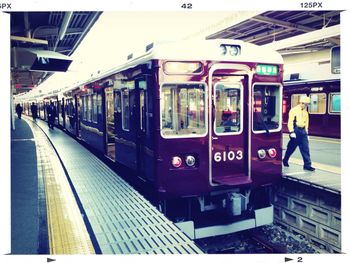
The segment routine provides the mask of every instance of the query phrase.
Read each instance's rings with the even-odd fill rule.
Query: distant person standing
[[[16,112],[18,116],[19,119],[21,119],[21,116],[23,111],[23,107],[18,103],[16,106]]]
[[[33,102],[32,103],[31,108],[31,112],[33,120],[33,121],[37,121],[36,120],[38,116],[37,113],[38,109],[36,104]]]
[[[309,149],[308,133],[309,121],[309,116],[306,107],[310,102],[310,98],[306,96],[302,96],[298,105],[294,107],[289,111],[288,126],[290,140],[288,143],[284,158],[283,159],[283,166],[289,167],[288,161],[290,157],[294,152],[297,146],[299,146],[299,149],[303,158],[304,164],[304,170],[313,171],[316,169],[311,166],[311,161]]]
[[[54,125],[56,116],[56,108],[53,102],[51,100],[50,104],[47,109],[48,119],[48,124],[49,128],[54,129]]]

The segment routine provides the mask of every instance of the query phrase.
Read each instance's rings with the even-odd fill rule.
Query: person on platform
[[[56,116],[56,108],[53,102],[51,101],[47,109],[48,119],[48,124],[49,128],[54,129],[54,125]]]
[[[16,112],[18,116],[19,119],[21,119],[21,116],[23,111],[23,107],[18,103],[16,106]]]
[[[298,105],[294,107],[289,111],[288,126],[290,140],[289,140],[283,161],[283,166],[289,167],[288,161],[290,157],[294,152],[298,145],[304,162],[304,170],[313,171],[316,169],[311,166],[311,159],[309,149],[308,133],[309,121],[309,117],[308,112],[306,107],[310,102],[310,98],[306,96],[302,96]]]
[[[31,112],[33,120],[34,121],[36,121],[37,117],[38,117],[37,112],[38,114],[38,109],[36,104],[33,102],[32,103],[31,108]]]

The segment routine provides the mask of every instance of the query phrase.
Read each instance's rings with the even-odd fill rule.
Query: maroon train
[[[144,54],[136,58],[130,58],[126,64],[49,96],[44,101],[40,101],[40,117],[45,118],[44,104],[54,99],[59,115],[57,123],[69,132],[83,140],[112,160],[136,171],[138,176],[152,184],[162,200],[160,207],[170,217],[178,210],[173,220],[181,218],[184,222],[177,224],[193,238],[229,233],[270,223],[273,219],[273,208],[270,201],[270,187],[281,178],[282,138],[282,90],[283,60],[277,52],[245,42],[226,40],[207,40],[195,42],[188,41],[158,45],[148,45]],[[204,222],[206,216],[216,218],[216,224]]]
[[[283,131],[288,132],[287,124],[288,120],[288,113],[291,107],[293,107],[298,104],[300,96],[305,95],[309,96],[311,100],[310,106],[308,107],[309,117],[309,135],[336,138],[341,138],[341,104],[340,83],[340,79],[334,78],[333,79],[317,80],[303,80],[289,81],[284,83],[283,104]]]

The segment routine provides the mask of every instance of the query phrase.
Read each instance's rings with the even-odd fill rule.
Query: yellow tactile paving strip
[[[36,144],[36,148],[38,164],[38,173],[41,173],[44,179],[48,227],[49,243],[50,254],[95,254],[94,249],[85,225],[81,214],[63,169],[55,152],[47,138],[40,128],[28,120],[28,122],[33,132]]]

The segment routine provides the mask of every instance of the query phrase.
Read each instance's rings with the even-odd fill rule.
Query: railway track
[[[195,242],[205,253],[212,254],[275,254],[298,253],[319,253],[323,252],[313,246],[306,240],[300,239],[299,237],[276,225],[269,225],[271,226],[266,226],[256,229],[244,231],[237,233],[198,240]]]

